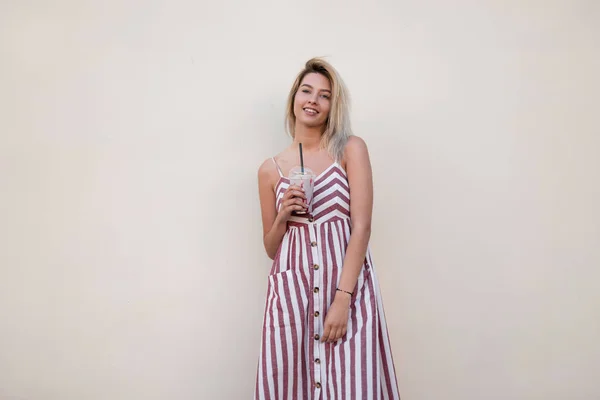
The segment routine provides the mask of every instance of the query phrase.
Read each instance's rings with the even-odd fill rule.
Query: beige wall
[[[262,250],[256,172],[259,163],[286,145],[282,108],[291,82],[307,57],[328,55],[347,81],[353,95],[355,131],[370,145],[376,188],[372,246],[379,276],[404,400],[600,400],[600,178],[598,109],[600,88],[600,7],[596,1],[382,1],[377,3],[337,1],[192,1],[184,2],[115,0],[106,2],[42,1],[0,3],[0,399],[42,400],[251,399],[269,262]]]

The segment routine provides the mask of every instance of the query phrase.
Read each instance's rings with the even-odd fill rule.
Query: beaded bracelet
[[[351,296],[353,296],[353,292],[349,292],[339,288],[336,288],[336,291],[340,291],[348,294]]]

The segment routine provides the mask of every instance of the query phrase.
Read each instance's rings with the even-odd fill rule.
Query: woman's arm
[[[357,137],[351,137],[347,145],[345,153],[346,157],[346,167],[351,195],[350,211],[351,215],[351,233],[344,260],[342,273],[337,287],[348,292],[353,292],[357,282],[358,276],[364,263],[371,232],[371,227],[373,200],[373,194],[372,171],[367,147],[364,141]],[[345,294],[338,291],[338,295]]]
[[[279,178],[279,176],[271,160],[266,160],[261,166],[258,171],[259,195],[261,210],[263,230],[263,242],[266,252],[270,259],[274,258],[286,232],[287,228],[287,222],[292,212],[306,209],[304,203],[305,195],[298,186],[290,186],[287,190],[282,200],[282,206],[279,214],[276,209],[276,199],[273,187]]]
[[[353,136],[348,141],[345,152],[346,168],[351,196],[350,210],[351,214],[351,233],[344,260],[340,279],[338,283],[338,288],[347,292],[354,292],[356,284],[364,262],[370,238],[373,198],[372,173],[367,146],[363,140]],[[351,295],[337,290],[335,297],[328,311],[324,326],[322,341],[336,341],[346,333]]]

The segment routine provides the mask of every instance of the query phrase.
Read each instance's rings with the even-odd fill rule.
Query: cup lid
[[[298,166],[291,168],[288,174],[289,177],[296,176],[309,176],[314,177],[314,173],[313,172],[310,168],[304,167],[304,173],[302,172],[302,168],[299,166]]]

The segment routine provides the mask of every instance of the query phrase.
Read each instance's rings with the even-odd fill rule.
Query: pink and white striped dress
[[[269,276],[255,394],[255,400],[318,400],[359,400],[400,399],[382,301],[370,251],[368,251],[351,300],[350,314],[346,335],[336,343],[322,343],[319,339],[322,332],[328,308],[334,298],[351,232],[349,187],[346,173],[339,163],[335,162],[315,179],[315,185],[312,214],[291,217],[284,237],[275,257]],[[275,189],[278,209],[289,182],[277,165],[280,177]]]

